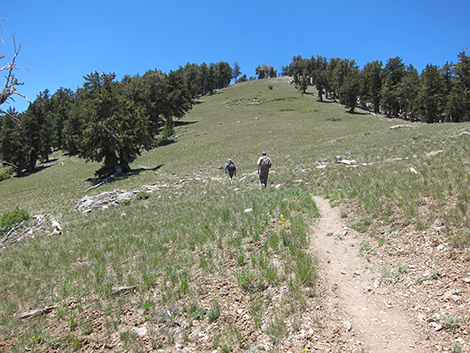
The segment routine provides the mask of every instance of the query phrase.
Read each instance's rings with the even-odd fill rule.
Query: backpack
[[[269,157],[265,156],[264,156],[261,161],[260,166],[264,169],[269,169],[272,165],[272,163]]]
[[[228,171],[230,171],[231,172],[235,170],[236,168],[235,164],[231,161],[228,164],[228,168],[227,166]]]

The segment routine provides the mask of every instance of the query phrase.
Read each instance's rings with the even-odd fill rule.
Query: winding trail
[[[315,196],[314,198],[322,216],[317,225],[312,227],[311,242],[314,251],[319,258],[318,273],[322,290],[322,304],[327,312],[331,314],[342,332],[340,340],[350,345],[351,351],[364,352],[402,353],[407,352],[426,352],[419,345],[425,338],[423,334],[406,311],[399,304],[394,302],[393,295],[385,285],[381,285],[379,279],[374,279],[374,273],[366,259],[359,255],[360,239],[354,231],[346,227],[345,220],[341,218],[339,209],[330,207],[328,200]]]

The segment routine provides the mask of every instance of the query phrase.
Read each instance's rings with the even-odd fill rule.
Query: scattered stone
[[[253,212],[253,209],[252,208],[248,208],[244,210],[244,214],[247,214]]]
[[[112,290],[112,294],[117,295],[134,289],[138,287],[136,286],[126,286],[122,287],[114,288]]]
[[[20,319],[24,319],[32,317],[38,315],[48,313],[54,309],[58,308],[56,307],[58,306],[50,306],[46,307],[24,312],[17,314],[14,315],[14,318]]]
[[[355,160],[348,160],[343,156],[336,156],[335,163],[343,164],[348,165],[356,165],[357,163],[357,161]]]
[[[444,152],[443,150],[435,150],[437,151],[432,151],[426,154],[426,157],[431,157]]]
[[[350,331],[352,327],[350,322],[347,320],[346,319],[343,323],[343,327],[347,330],[345,331]]]
[[[400,125],[395,125],[391,127],[390,126],[390,130],[392,130],[402,128],[415,128],[417,127],[412,125],[406,124],[398,124]]]
[[[137,336],[142,337],[146,335],[147,333],[147,329],[144,325],[144,327],[138,328],[134,328],[133,331]]]
[[[192,333],[188,336],[188,341],[191,342],[195,342],[199,338],[201,329],[200,327],[196,327]]]

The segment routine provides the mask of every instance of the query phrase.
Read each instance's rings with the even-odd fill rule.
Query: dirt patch
[[[323,215],[317,226],[312,229],[312,245],[320,259],[319,267],[321,302],[324,307],[324,319],[328,317],[338,327],[336,340],[348,346],[344,351],[357,352],[468,352],[470,348],[468,336],[469,331],[469,313],[470,251],[454,249],[444,242],[445,238],[438,229],[419,232],[404,228],[390,234],[382,234],[382,243],[347,227],[348,221],[341,218],[340,208],[331,208],[327,200],[315,196],[316,202]]]
[[[319,273],[322,298],[321,302],[325,309],[325,313],[337,326],[340,340],[349,346],[348,351],[387,352],[425,352],[420,347],[420,343],[426,337],[423,331],[394,299],[388,287],[382,287],[379,279],[374,278],[374,272],[370,265],[365,258],[359,256],[360,251],[358,234],[346,226],[345,220],[341,218],[339,209],[330,207],[328,201],[316,196],[315,200],[321,211],[322,217],[317,226],[312,228],[312,245],[320,259]]]

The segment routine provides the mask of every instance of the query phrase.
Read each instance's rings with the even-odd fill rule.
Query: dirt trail
[[[365,258],[361,257],[359,253],[361,240],[354,231],[346,227],[345,220],[341,218],[339,209],[330,207],[329,201],[319,197],[315,197],[315,201],[320,210],[322,216],[317,225],[312,230],[311,238],[313,250],[319,258],[319,276],[323,307],[331,315],[337,326],[341,327],[339,340],[345,344],[349,345],[350,351],[377,352],[389,353],[402,352],[425,352],[420,344],[424,338],[422,332],[411,320],[407,312],[403,311],[398,302],[394,302],[392,294],[385,285],[380,285],[379,278],[374,279],[377,269],[373,270]]]

